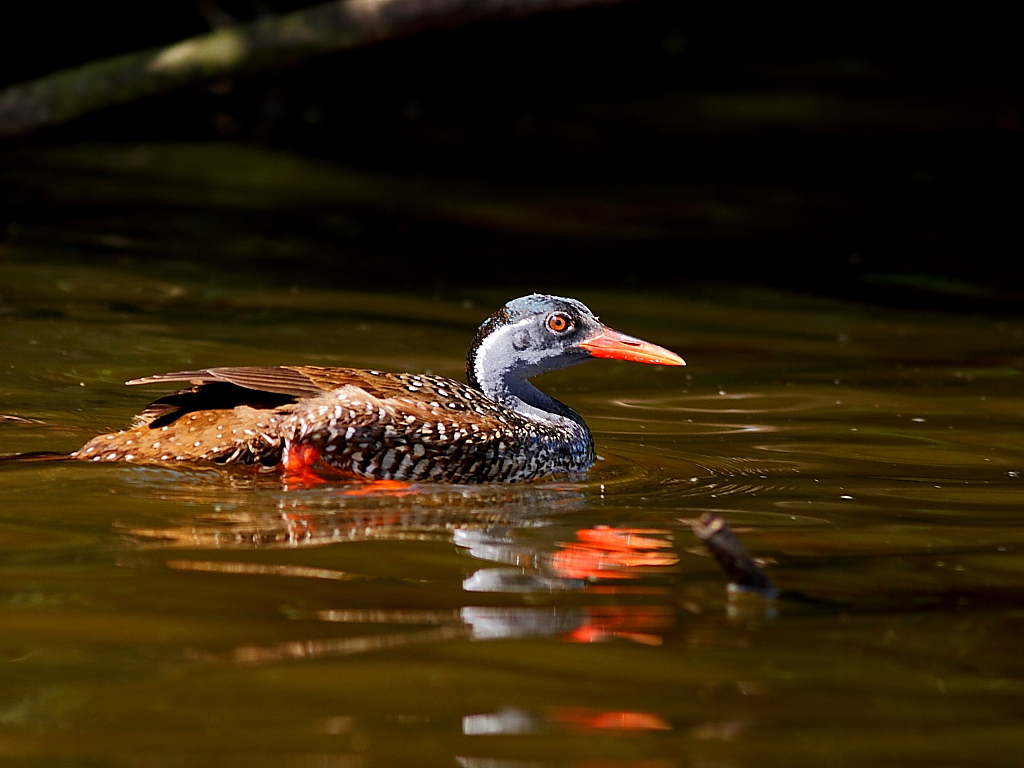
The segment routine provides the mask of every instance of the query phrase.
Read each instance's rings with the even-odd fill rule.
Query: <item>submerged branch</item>
[[[551,11],[612,4],[622,0],[336,0],[284,15],[266,17],[241,25],[226,27],[170,45],[104,59],[0,90],[0,138],[26,134],[38,128],[68,122],[95,111],[197,83],[295,63],[311,56],[356,48],[432,30],[461,27],[477,21],[526,16]]]

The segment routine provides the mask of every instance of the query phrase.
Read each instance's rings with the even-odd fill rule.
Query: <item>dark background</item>
[[[888,5],[834,4],[810,10],[719,3],[641,2],[434,33],[307,61],[285,70],[261,73],[144,100],[7,143],[8,164],[26,147],[68,143],[223,140],[291,150],[369,172],[476,182],[515,196],[587,199],[596,219],[619,216],[653,226],[657,235],[621,239],[455,224],[376,205],[354,206],[360,241],[339,249],[336,260],[275,257],[298,283],[329,279],[363,286],[596,284],[663,287],[698,279],[751,282],[889,303],[1008,308],[1023,297],[1019,236],[1020,49],[1016,21],[983,7],[911,12]],[[300,2],[163,2],[19,3],[5,10],[0,40],[3,82],[14,83],[108,55],[164,44],[207,31],[222,13],[244,20],[306,6]],[[85,216],[81,205],[45,206],[10,182],[3,194],[10,220],[68,222]],[[319,219],[308,211],[285,210],[229,225],[270,234],[317,231]],[[127,226],[139,226],[131,211],[122,211]],[[389,269],[373,268],[387,254]]]

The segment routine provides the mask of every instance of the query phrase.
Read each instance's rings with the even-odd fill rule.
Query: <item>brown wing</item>
[[[186,381],[199,386],[217,383],[226,383],[252,390],[303,398],[315,397],[339,387],[350,385],[357,386],[378,397],[390,397],[406,391],[406,386],[402,380],[404,376],[360,369],[311,366],[248,366],[244,367],[221,367],[154,375],[128,381],[128,385]]]
[[[159,374],[128,381],[127,385],[134,385],[186,381],[199,386],[217,383],[226,383],[252,390],[286,395],[294,397],[315,397],[328,390],[317,384],[299,368],[260,366],[249,367],[224,367]]]
[[[409,394],[408,386],[410,379],[424,380],[431,377],[420,377],[413,374],[397,374],[364,369],[319,367],[315,366],[297,366],[291,369],[299,372],[320,388],[321,392],[330,391],[345,386],[353,386],[361,388],[375,397],[386,398]]]
[[[448,391],[449,397],[441,400],[423,399],[420,393],[413,394],[406,389],[396,396],[380,397],[357,385],[345,385],[317,397],[303,400],[287,409],[292,439],[307,442],[328,442],[343,434],[346,447],[352,450],[362,450],[374,444],[379,451],[400,443],[420,443],[429,450],[446,449],[454,443],[479,445],[493,440],[496,444],[504,439],[510,444],[515,440],[514,432],[535,433],[539,425],[461,385],[461,391]],[[471,399],[462,399],[466,393]]]
[[[437,389],[412,394],[406,387],[389,396],[383,396],[361,385],[345,385],[315,398],[302,401],[289,410],[300,422],[305,416],[311,424],[333,419],[347,426],[399,433],[419,431],[425,427],[429,431],[440,429],[441,433],[466,430],[494,433],[509,431],[511,424],[528,423],[524,417],[488,399],[464,385],[448,386],[445,397],[436,399]],[[329,410],[336,406],[341,406],[335,414]]]

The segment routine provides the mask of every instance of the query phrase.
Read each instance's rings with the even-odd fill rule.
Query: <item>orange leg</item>
[[[360,496],[369,495],[380,492],[385,492],[391,495],[406,495],[413,492],[409,490],[411,482],[392,480],[366,480],[357,488],[345,491],[344,494],[351,496]]]
[[[396,480],[367,480],[339,470],[326,463],[321,452],[314,446],[306,444],[294,444],[289,446],[282,460],[281,465],[284,472],[284,481],[289,487],[308,488],[329,483],[320,473],[335,476],[360,483],[358,488],[345,491],[345,495],[361,496],[381,492],[402,492],[409,488],[410,483]]]
[[[289,445],[281,463],[284,474],[284,481],[287,486],[292,487],[306,488],[324,484],[328,482],[314,471],[315,466],[322,463],[322,456],[320,452],[314,445]]]

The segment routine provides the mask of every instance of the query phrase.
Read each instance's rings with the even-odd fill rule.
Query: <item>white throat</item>
[[[485,395],[507,407],[533,419],[555,423],[566,428],[585,425],[582,418],[567,406],[542,392],[528,380],[528,376],[541,374],[557,367],[545,364],[547,355],[530,344],[528,327],[531,321],[527,319],[506,327],[484,339],[476,348],[472,363],[472,377]]]

